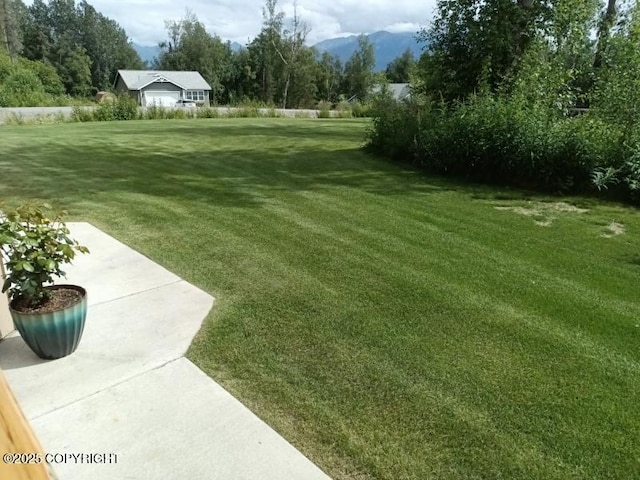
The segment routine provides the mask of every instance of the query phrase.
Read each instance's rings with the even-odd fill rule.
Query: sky
[[[177,20],[183,17],[188,7],[206,27],[209,33],[215,33],[223,39],[245,44],[259,32],[262,24],[262,11],[264,0],[97,0],[87,0],[101,13],[114,20],[125,29],[131,40],[141,45],[152,46],[166,38],[164,24],[165,20]],[[436,0],[298,0],[298,14],[311,29],[306,42],[312,45],[324,39],[385,30],[392,32],[416,32],[432,18]],[[293,1],[278,0],[278,8],[291,18],[293,11]],[[28,6],[32,1],[24,1]]]

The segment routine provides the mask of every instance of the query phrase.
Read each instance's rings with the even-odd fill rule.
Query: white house
[[[179,101],[184,100],[194,101],[200,105],[208,106],[211,87],[197,71],[164,71],[142,70],[118,70],[115,82],[115,89],[117,93],[128,92],[142,106],[176,106]]]

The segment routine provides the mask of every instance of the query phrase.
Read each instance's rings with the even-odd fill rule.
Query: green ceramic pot
[[[82,294],[82,298],[79,302],[59,311],[48,313],[25,313],[14,310],[10,304],[10,311],[15,325],[25,342],[38,357],[45,359],[57,359],[68,355],[75,351],[81,339],[85,323],[87,308],[87,294],[84,288],[72,285],[54,285],[46,288],[53,290],[62,288],[76,290]]]

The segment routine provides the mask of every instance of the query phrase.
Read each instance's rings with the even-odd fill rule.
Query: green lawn
[[[12,203],[31,198],[47,199],[70,210],[73,219],[89,221],[214,295],[219,300],[189,352],[189,357],[336,479],[631,479],[640,476],[640,214],[634,209],[591,199],[553,198],[443,181],[368,156],[360,150],[366,122],[262,119],[219,120],[159,121],[0,128],[0,197]],[[570,211],[569,204],[587,211]]]

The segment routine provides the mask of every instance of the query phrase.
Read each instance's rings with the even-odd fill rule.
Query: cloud
[[[395,23],[387,26],[383,29],[392,33],[409,32],[418,32],[422,27],[422,25],[415,23],[403,22]]]
[[[165,39],[165,20],[177,20],[183,17],[187,9],[193,12],[209,31],[225,39],[245,44],[259,32],[262,24],[262,12],[265,0],[187,0],[183,3],[172,0],[88,0],[96,9],[122,26],[133,41],[145,45],[154,45]],[[312,44],[328,38],[364,33],[371,33],[379,30],[400,31],[416,31],[431,20],[436,0],[417,1],[413,0],[334,0],[325,2],[316,0],[298,0],[298,12],[301,18],[310,28],[308,43]],[[280,0],[277,7],[290,17],[293,11],[293,0]]]

